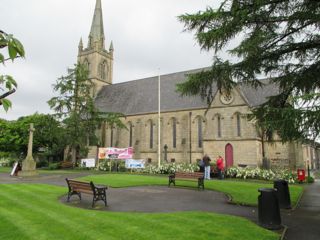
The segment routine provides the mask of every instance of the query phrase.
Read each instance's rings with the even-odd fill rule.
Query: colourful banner
[[[99,148],[99,159],[131,159],[133,156],[133,149],[132,147],[124,148],[118,148],[110,147],[108,148]]]

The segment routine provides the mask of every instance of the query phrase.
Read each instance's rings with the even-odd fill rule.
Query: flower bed
[[[160,165],[160,167],[156,166],[158,165],[148,165],[142,170],[144,173],[157,174],[168,174],[176,172],[195,172],[200,170],[199,166],[197,164],[181,163],[167,163]]]
[[[231,167],[226,170],[225,175],[227,177],[233,178],[250,179],[256,179],[272,181],[278,179],[283,179],[289,182],[289,183],[293,183],[297,182],[297,174],[286,169],[276,170],[268,170],[257,168],[253,168],[247,167],[243,168],[237,167]]]

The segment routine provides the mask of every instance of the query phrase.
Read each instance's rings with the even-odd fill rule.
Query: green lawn
[[[0,167],[0,173],[10,173],[12,169],[13,168],[7,167]]]
[[[78,240],[119,239],[194,239],[199,239],[232,240],[236,239],[253,240],[275,240],[279,238],[277,234],[261,228],[247,220],[237,217],[201,212],[160,213],[120,213],[81,209],[70,207],[59,202],[58,197],[62,195],[66,194],[66,188],[56,186],[37,184],[0,184],[0,239],[13,240],[31,240],[35,239],[39,240],[74,239]],[[112,177],[114,182],[118,182],[118,187],[122,184],[115,179],[117,175],[105,177],[107,178]],[[122,177],[131,177],[123,175]],[[140,179],[140,183],[144,182]]]
[[[221,180],[212,180],[208,181],[205,181],[205,188],[225,193],[232,197],[232,202],[242,204],[253,205],[257,205],[257,198],[260,193],[258,191],[259,188],[272,188],[274,184],[270,183],[243,181]],[[113,187],[127,187],[132,186],[155,185],[168,185],[168,177],[156,176],[149,176],[132,174],[104,174],[102,175],[91,175],[86,177],[80,178],[87,181],[93,181],[94,183],[107,185]],[[294,206],[303,190],[302,186],[294,185],[290,185],[289,187],[292,204]],[[197,183],[194,181],[190,181],[176,180],[176,186],[196,187]]]

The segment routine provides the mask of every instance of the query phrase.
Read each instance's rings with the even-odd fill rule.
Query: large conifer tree
[[[257,78],[266,77],[279,86],[280,90],[278,95],[270,98],[267,102],[253,111],[256,118],[266,129],[277,131],[284,141],[305,138],[315,138],[319,137],[320,123],[319,91],[320,83],[320,1],[316,0],[224,0],[218,9],[208,8],[195,14],[186,14],[179,17],[180,21],[185,24],[185,30],[195,31],[196,39],[203,50],[213,50],[215,59],[211,69],[189,76],[188,81],[177,86],[179,92],[183,95],[200,95],[211,103],[213,97],[212,84],[216,83],[219,89],[229,91],[236,82],[243,82],[258,87],[262,87]],[[230,61],[221,58],[219,54],[227,50],[234,58]],[[235,39],[242,39],[233,49],[226,49],[229,43]]]

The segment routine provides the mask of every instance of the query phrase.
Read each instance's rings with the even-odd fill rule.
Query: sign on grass
[[[138,169],[145,168],[145,160],[143,159],[126,159],[125,166],[126,168],[133,169]]]
[[[91,158],[93,159],[81,159],[81,166],[84,167],[92,168],[95,167],[95,159]]]

